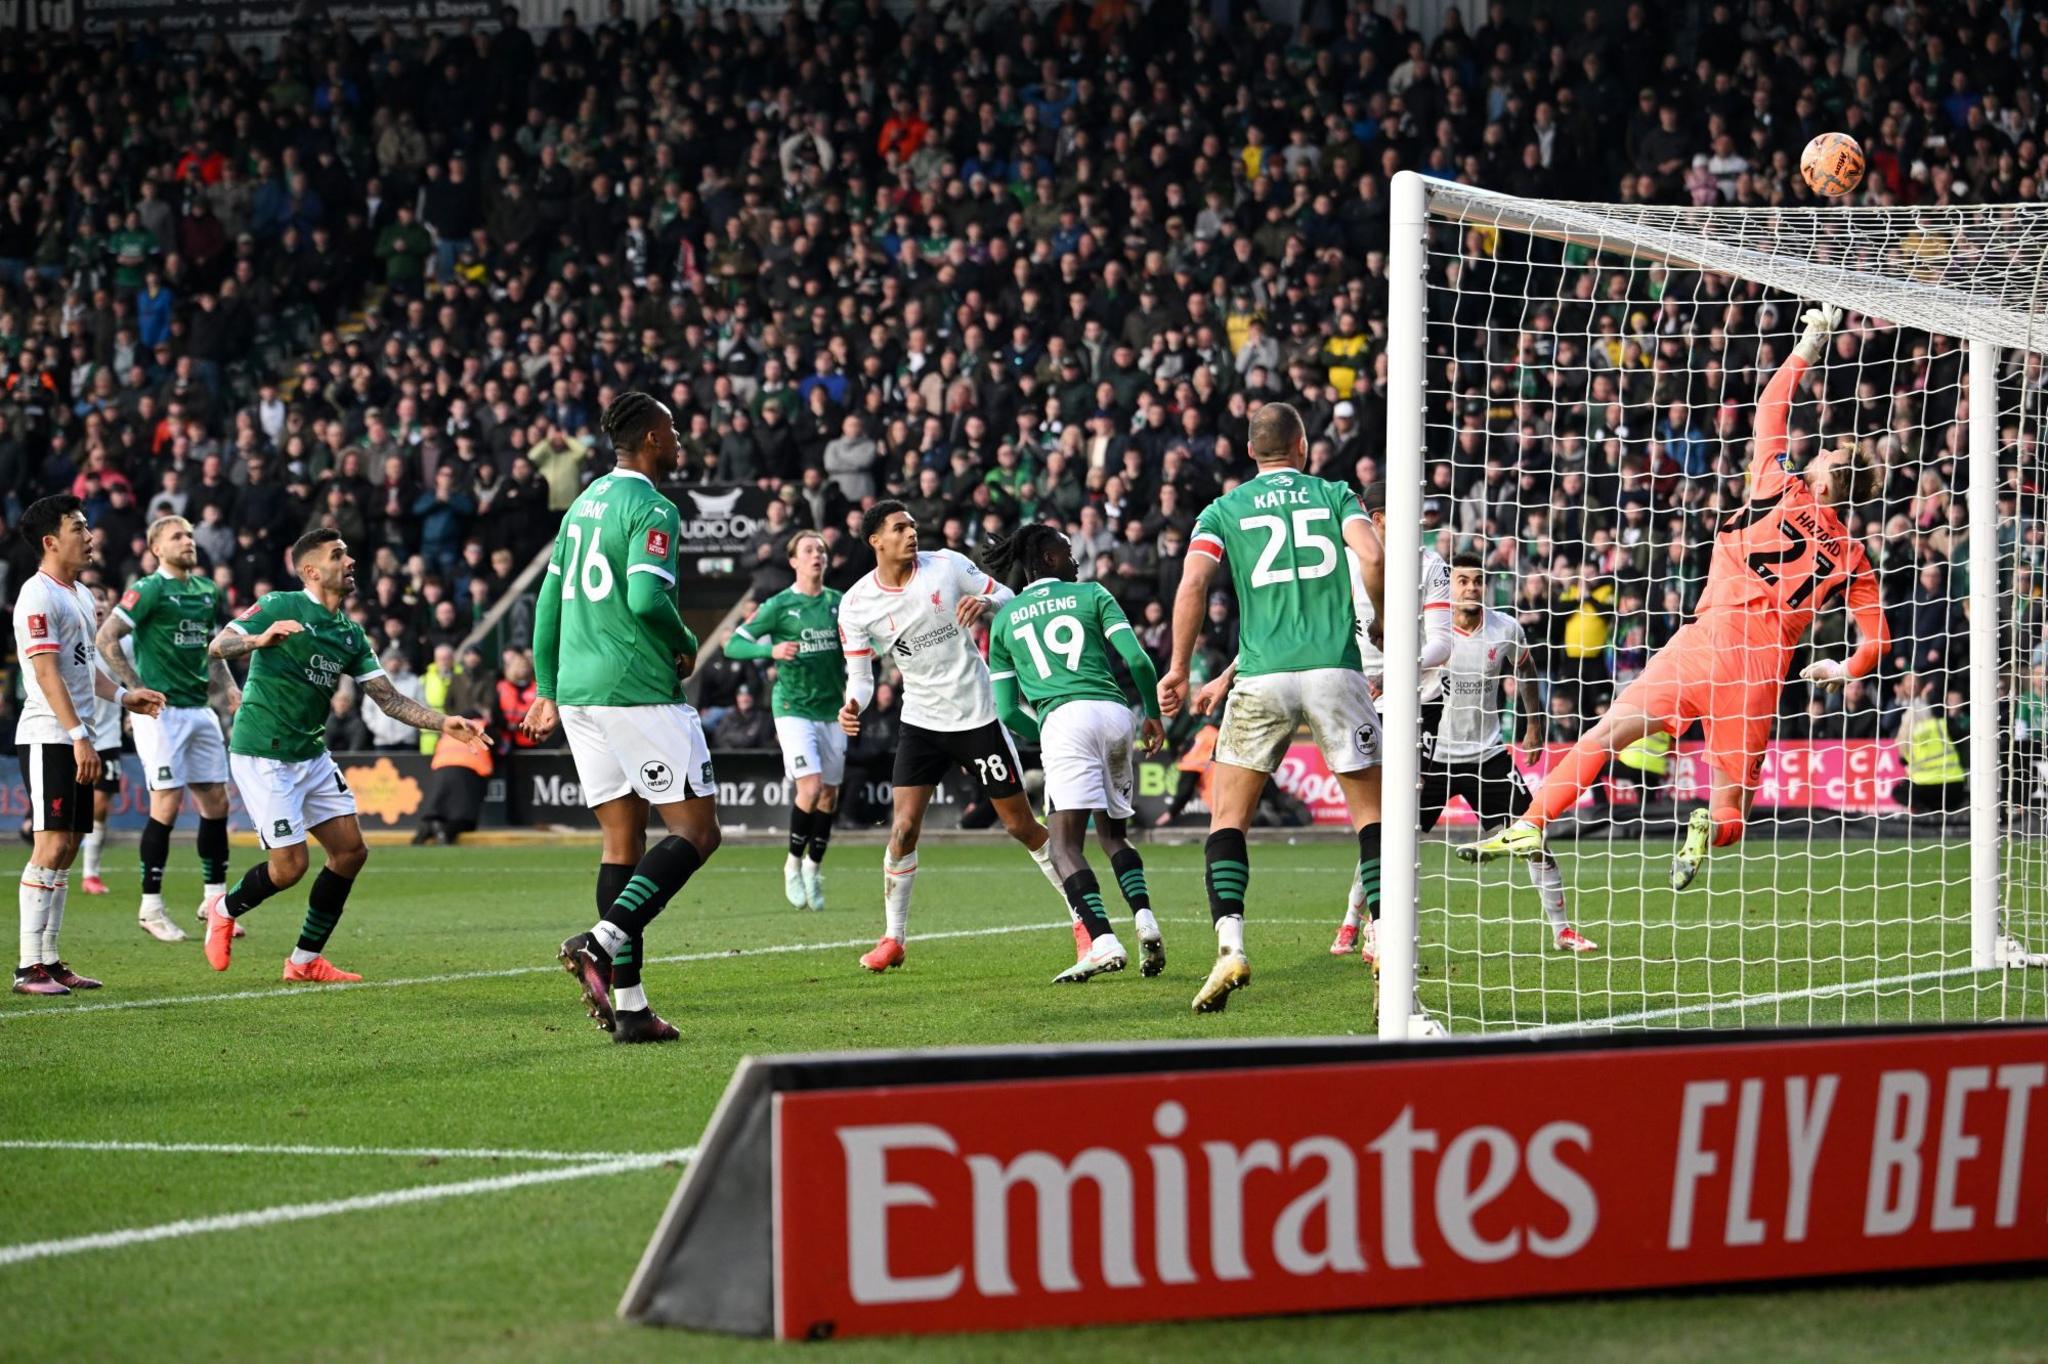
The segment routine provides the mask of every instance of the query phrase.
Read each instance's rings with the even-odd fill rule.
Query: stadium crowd
[[[750,564],[756,597],[788,584],[781,543],[792,528],[822,528],[842,589],[870,562],[850,528],[869,499],[903,497],[929,546],[975,547],[1020,518],[1054,518],[1159,654],[1195,514],[1250,466],[1243,443],[1250,409],[1283,398],[1308,417],[1312,472],[1361,484],[1385,475],[1388,177],[1402,167],[1524,194],[1637,203],[1763,205],[1809,202],[1795,161],[1814,132],[1847,130],[1870,155],[1859,203],[1938,205],[2039,198],[2048,10],[2020,4],[1707,3],[1695,27],[1648,3],[1562,25],[1495,1],[1424,35],[1363,4],[1309,3],[1291,30],[1242,5],[1229,25],[1183,1],[895,7],[849,0],[775,21],[611,4],[541,33],[504,21],[450,32],[300,28],[271,56],[134,29],[110,41],[13,40],[0,56],[15,131],[0,149],[0,554],[15,585],[34,565],[11,525],[29,500],[65,488],[85,497],[109,582],[150,569],[143,526],[167,511],[193,520],[205,562],[238,606],[282,579],[281,550],[308,524],[334,524],[358,550],[358,609],[403,689],[490,715],[504,734],[533,695],[522,650],[457,652],[610,455],[594,424],[610,394],[640,386],[670,401],[685,441],[685,481],[757,485],[774,497]],[[1678,626],[1700,588],[1717,519],[1738,503],[1758,366],[1795,323],[1791,302],[1730,308],[1724,280],[1648,277],[1579,253],[1493,261],[1482,242],[1462,261],[1464,297],[1433,314],[1426,524],[1438,549],[1481,551],[1534,644],[1562,740]],[[1844,332],[1805,426],[1877,441],[1889,472],[1880,500],[1857,510],[1899,642],[1880,683],[1826,704],[1788,687],[1786,733],[1879,733],[1913,699],[1961,688],[1959,352],[1867,323]],[[707,658],[699,685],[715,747],[765,746],[766,676],[758,665]],[[337,702],[337,742],[412,744],[414,735]],[[2015,591],[2039,617],[2039,533],[2014,537]],[[2009,374],[2010,411],[2039,416],[2039,373]],[[1212,652],[1231,654],[1234,610],[1223,595],[1210,606]],[[2032,442],[2009,496],[2032,496]],[[888,744],[887,702],[861,746]],[[1440,274],[1462,244],[1438,237]]]

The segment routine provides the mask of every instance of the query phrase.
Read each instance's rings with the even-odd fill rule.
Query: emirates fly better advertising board
[[[1344,1309],[2048,1260],[2048,1028],[2024,1027],[1699,1043],[1438,1052],[1421,1059],[776,1091],[772,1097],[774,1331],[782,1337],[966,1331]]]

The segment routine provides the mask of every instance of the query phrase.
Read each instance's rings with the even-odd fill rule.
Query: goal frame
[[[1419,614],[1427,375],[1428,231],[1440,191],[1429,177],[1404,169],[1390,185],[1388,368],[1389,400],[1383,468],[1386,496],[1383,728],[1388,737],[1382,765],[1382,912],[1378,930],[1377,1034],[1388,1041],[1434,1031],[1416,1013],[1420,877]],[[1957,334],[1966,347],[1967,392],[1971,415],[1967,432],[1968,617],[1969,705],[1976,716],[1999,715],[1998,432],[1997,369],[2001,347],[1996,340]],[[1994,721],[1970,726],[1969,826],[1971,965],[1977,971],[1995,970],[2004,874],[1999,820],[2000,782],[1983,778],[2001,769],[2001,727]],[[1479,199],[1498,212],[1492,224],[1532,236],[1610,250],[1618,247],[1545,221],[1539,207],[1510,195],[1458,184],[1454,189],[1461,210]],[[1682,268],[1729,273],[1724,266],[1703,264],[1672,248],[1632,246],[1638,258]],[[1808,297],[1835,303],[1823,291]]]

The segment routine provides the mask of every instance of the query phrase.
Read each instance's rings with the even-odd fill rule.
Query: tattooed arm
[[[208,648],[211,658],[227,662],[245,657],[256,650],[268,647],[283,637],[301,632],[305,627],[297,620],[285,619],[274,622],[259,635],[251,636],[237,623],[229,623],[214,639]]]
[[[118,684],[131,689],[144,687],[144,683],[121,646],[121,640],[132,632],[132,626],[119,614],[110,612],[98,628],[94,642],[102,667]]]
[[[220,705],[231,715],[238,710],[241,700],[241,690],[228,664],[217,656],[209,659],[209,700]]]
[[[387,675],[376,675],[363,679],[359,684],[363,693],[391,718],[417,729],[443,734],[452,739],[475,744],[483,743],[487,737],[481,726],[466,717],[447,715],[399,693]]]

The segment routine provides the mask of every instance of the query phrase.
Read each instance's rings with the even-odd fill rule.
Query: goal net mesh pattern
[[[2048,491],[2038,438],[2048,409],[2048,208],[1726,210],[1544,203],[1432,183],[1427,234],[1423,544],[1444,556],[1479,556],[1486,604],[1519,626],[1528,655],[1504,688],[1502,736],[1532,787],[1694,614],[1718,531],[1745,505],[1760,393],[1793,347],[1812,299],[1842,308],[1842,320],[1793,400],[1788,468],[1851,441],[1878,460],[1880,488],[1843,515],[1879,580],[1892,643],[1876,674],[1829,697],[1797,679],[1807,662],[1850,657],[1858,636],[1837,594],[1790,658],[1744,840],[1711,852],[1689,889],[1671,888],[1672,856],[1714,779],[1695,728],[1668,753],[1626,751],[1549,834],[1570,921],[1598,950],[1561,951],[1527,864],[1508,859],[1474,867],[1453,854],[1482,830],[1457,798],[1420,846],[1415,1006],[1455,1032],[1612,1026],[1727,1027],[2038,1016],[2048,1012],[2048,971],[1972,966],[1972,878],[2002,875],[2003,936],[2038,952],[2048,947],[2048,655],[2043,655],[2043,582],[2048,573]],[[1970,341],[1997,346],[1997,524],[1973,527],[1967,507]],[[1997,537],[1998,620],[1974,621],[1968,607],[1971,536]],[[1997,630],[1997,707],[1971,705],[1971,629]],[[1966,790],[1980,780],[2000,787],[1999,845],[1973,853]],[[1999,728],[1997,771],[1961,773],[1973,726]],[[1396,478],[1416,472],[1390,451]]]

